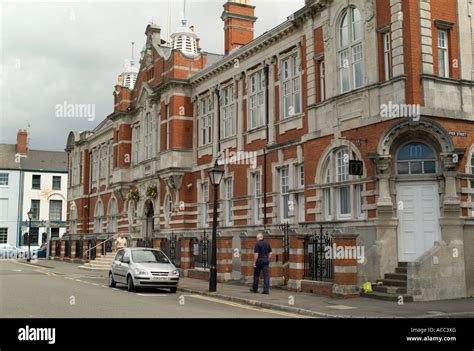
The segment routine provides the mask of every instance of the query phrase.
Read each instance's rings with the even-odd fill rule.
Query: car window
[[[130,259],[130,254],[127,250],[127,252],[125,252],[121,261],[123,262],[123,259],[126,258]]]
[[[134,250],[132,253],[132,257],[134,262],[139,263],[169,263],[169,261],[167,257],[160,251],[156,250]]]
[[[115,260],[117,261],[121,261],[124,254],[124,250],[120,250],[116,255]]]

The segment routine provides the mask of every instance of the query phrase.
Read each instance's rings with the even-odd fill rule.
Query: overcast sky
[[[153,21],[161,26],[163,35],[174,31],[179,26],[184,0],[120,1],[69,2],[65,1],[41,2],[0,0],[0,50],[1,54],[0,89],[0,143],[16,143],[16,133],[19,128],[30,128],[30,149],[63,150],[69,131],[91,130],[113,110],[113,90],[118,78],[131,54],[131,41],[135,42],[135,57],[138,57],[146,39],[144,33],[147,24]],[[188,25],[194,25],[196,32],[200,37],[203,50],[222,54],[224,41],[221,13],[224,0],[187,0],[187,13]],[[285,20],[287,16],[303,6],[305,0],[250,0],[256,7],[256,36],[274,27]],[[95,118],[56,118],[57,104],[92,104],[95,109]]]

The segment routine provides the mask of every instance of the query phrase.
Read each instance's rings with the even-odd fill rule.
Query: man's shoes
[[[258,293],[259,292],[252,289],[250,289],[250,292],[254,293]]]
[[[270,295],[269,294],[269,292],[262,292],[262,294]]]

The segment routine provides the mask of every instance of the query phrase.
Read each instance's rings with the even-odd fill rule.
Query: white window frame
[[[6,244],[8,240],[8,229],[7,227],[3,227],[1,228],[0,229],[0,244]]]
[[[292,117],[302,113],[302,78],[300,56],[297,51],[287,56],[281,60],[281,83],[280,87],[281,95],[281,119],[284,119]]]
[[[209,192],[209,184],[208,182],[204,182],[202,183],[201,184],[201,223],[202,227],[208,227],[209,225],[209,214],[210,202],[209,197],[210,199]]]
[[[263,216],[262,209],[261,210],[262,198],[262,191],[261,172],[254,172],[252,178],[253,182],[253,212],[254,224],[261,224]]]
[[[140,125],[136,125],[133,129],[133,162],[136,166],[140,161],[140,146],[141,142],[140,129]]]
[[[145,150],[144,155],[144,160],[150,160],[153,156],[153,121],[152,116],[150,112],[149,112],[145,115],[144,126],[145,130],[144,131],[144,146]]]
[[[225,223],[228,225],[232,225],[233,221],[232,201],[233,195],[233,179],[234,178],[230,177],[225,180]]]
[[[449,31],[442,29],[438,29],[438,75],[441,77],[448,78],[450,77],[449,60]]]
[[[0,187],[8,187],[9,185],[9,173],[5,172],[1,172],[3,173],[0,173]]]
[[[117,201],[113,198],[111,198],[109,206],[108,217],[107,229],[109,233],[118,233],[118,205]]]
[[[172,216],[173,210],[174,205],[170,194],[169,194],[165,196],[165,197],[163,205],[163,210],[166,220],[170,220]]]
[[[208,96],[201,99],[199,103],[199,111],[200,115],[199,122],[199,146],[203,146],[208,145],[212,143],[212,100],[210,96]]]
[[[99,179],[101,180],[106,178],[106,174],[107,158],[107,150],[105,145],[101,146],[99,150],[100,150],[99,157],[100,157],[99,162],[100,162],[99,167]]]
[[[279,173],[280,179],[280,218],[282,223],[288,221],[290,209],[289,208],[290,195],[289,190],[290,190],[289,175],[289,166],[281,167]]]
[[[340,93],[344,93],[365,86],[364,71],[364,58],[363,35],[362,17],[359,9],[353,6],[350,6],[344,10],[338,28],[338,56],[337,60],[338,66],[339,88]],[[361,84],[356,84],[357,80],[356,74],[360,65]],[[359,37],[355,37],[356,32],[355,28],[357,28],[360,35]],[[358,13],[359,20],[355,22],[355,14]],[[345,20],[347,20],[347,26],[343,25]],[[345,28],[347,28],[347,32],[345,32]],[[347,43],[343,42],[347,39]]]
[[[235,116],[234,91],[234,87],[232,83],[222,89],[222,138],[227,138],[231,137],[235,135]]]
[[[391,34],[390,32],[387,32],[383,33],[383,48],[384,70],[384,77],[386,81],[391,79],[392,77],[392,68],[391,47]]]
[[[49,220],[54,221],[62,221],[62,200],[49,200]],[[57,208],[54,208],[53,204],[57,205],[58,204],[60,205],[59,209],[59,213],[58,214]],[[54,215],[60,214],[59,215],[58,217],[52,217],[53,213]],[[53,212],[54,209],[54,213]]]
[[[248,92],[248,111],[249,109],[248,118],[248,129],[250,130],[255,129],[264,125],[265,117],[265,100],[264,77],[263,70],[259,70],[249,76],[248,85],[249,83]]]
[[[103,223],[104,209],[103,204],[100,200],[96,205],[95,207],[94,214],[94,232],[97,233],[102,233],[103,231]]]
[[[320,90],[320,100],[321,102],[325,100],[326,98],[326,90],[325,71],[325,61],[323,60],[322,59],[319,63],[319,70]]]

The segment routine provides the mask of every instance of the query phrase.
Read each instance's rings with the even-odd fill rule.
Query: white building
[[[28,211],[32,210],[31,229],[31,244],[33,248],[38,247],[45,241],[49,231],[52,237],[62,236],[65,232],[67,183],[68,179],[67,170],[67,154],[63,152],[51,151],[31,150],[27,149],[27,132],[19,130],[16,145],[0,144],[0,243],[7,243],[18,246],[26,245],[27,234],[29,230]]]

